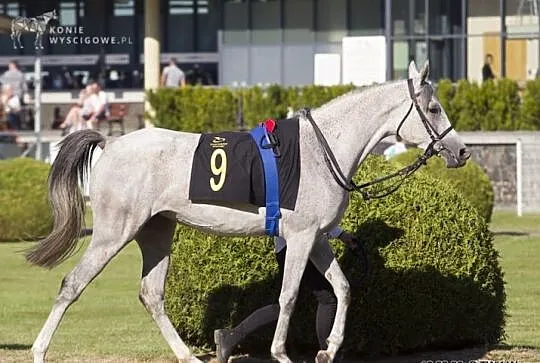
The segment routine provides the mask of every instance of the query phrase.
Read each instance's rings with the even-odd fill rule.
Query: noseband
[[[311,124],[314,130],[319,143],[323,149],[324,160],[334,179],[340,187],[349,192],[355,191],[360,192],[365,200],[380,198],[387,196],[397,190],[405,180],[427,162],[429,158],[437,154],[445,148],[440,142],[454,127],[449,127],[439,135],[435,129],[429,122],[417,99],[418,95],[414,92],[413,79],[407,79],[409,94],[412,101],[410,107],[398,126],[397,135],[413,109],[415,107],[427,132],[432,140],[426,149],[423,155],[419,156],[415,162],[403,168],[392,174],[378,178],[366,183],[360,185],[356,185],[353,180],[349,181],[344,175],[324,136],[313,119],[309,107],[300,111],[308,120]],[[392,184],[373,193],[364,189],[369,187],[397,177],[402,177]]]

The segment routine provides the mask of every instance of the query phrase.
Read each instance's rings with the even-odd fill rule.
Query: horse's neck
[[[353,176],[359,165],[378,142],[385,137],[395,132],[398,123],[405,115],[410,104],[405,101],[409,100],[406,87],[403,82],[394,82],[379,86],[375,86],[364,90],[354,91],[312,111],[313,118],[323,133],[343,172],[349,179]]]

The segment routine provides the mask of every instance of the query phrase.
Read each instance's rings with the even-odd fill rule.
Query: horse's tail
[[[51,233],[26,252],[26,260],[33,264],[49,268],[54,267],[72,255],[81,234],[85,213],[85,205],[83,196],[79,188],[78,181],[83,182],[88,172],[93,152],[97,146],[104,148],[106,139],[98,132],[91,130],[82,130],[71,134],[61,141],[59,151],[50,171],[48,179],[49,185],[49,199],[54,218],[54,226]]]

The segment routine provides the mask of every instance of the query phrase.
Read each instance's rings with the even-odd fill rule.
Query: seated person
[[[69,133],[80,130],[86,129],[87,127],[85,120],[83,118],[83,110],[86,104],[87,107],[91,106],[88,100],[92,94],[92,90],[91,86],[88,86],[80,92],[78,101],[71,107],[63,122],[60,124],[59,128],[65,130]]]
[[[1,102],[3,106],[6,116],[8,125],[8,129],[15,130],[21,130],[20,114],[22,107],[20,98],[13,90],[12,86],[9,84],[4,84],[2,88]]]
[[[101,87],[97,82],[93,81],[89,85],[91,88],[91,94],[86,101],[88,102],[83,105],[83,110],[82,115],[83,119],[87,121],[87,126],[92,129],[98,122],[106,119],[109,115],[109,107],[107,95],[101,88]]]

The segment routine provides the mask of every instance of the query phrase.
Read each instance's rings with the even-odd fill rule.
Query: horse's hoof
[[[332,363],[332,358],[328,352],[326,351],[319,351],[315,359],[315,362],[318,363]]]

